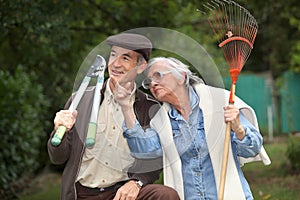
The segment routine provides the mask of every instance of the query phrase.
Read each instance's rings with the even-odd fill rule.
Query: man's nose
[[[114,66],[121,66],[122,65],[121,58],[120,57],[116,57],[116,58],[112,60],[112,64],[114,64]]]

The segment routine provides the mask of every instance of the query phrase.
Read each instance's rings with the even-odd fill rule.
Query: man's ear
[[[147,63],[148,62],[144,61],[139,65],[137,67],[137,74],[141,74],[146,68],[147,67]]]

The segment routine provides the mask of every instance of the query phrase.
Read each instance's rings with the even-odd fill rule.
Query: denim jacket
[[[191,111],[188,122],[172,106],[168,113],[172,127],[173,139],[181,161],[182,167],[182,174],[184,189],[184,196],[185,200],[213,199],[217,199],[217,186],[208,147],[207,145],[202,111],[199,105],[199,98],[191,86],[189,94],[191,99],[190,103],[192,111]],[[238,156],[245,157],[253,157],[257,155],[262,146],[262,137],[256,128],[241,114],[240,116],[240,120],[246,132],[244,139],[240,141],[236,136],[234,132],[231,132],[231,145],[234,159],[243,191],[247,200],[253,199],[249,186],[240,167],[238,160]],[[159,137],[151,127],[145,131],[141,128],[137,120],[133,129],[127,129],[123,123],[124,134],[130,147],[132,155],[138,158],[155,158],[163,155]]]

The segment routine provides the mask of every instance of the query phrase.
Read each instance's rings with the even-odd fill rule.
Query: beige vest
[[[128,168],[134,163],[134,158],[130,155],[130,151],[126,140],[123,136],[123,131],[122,126],[124,119],[120,105],[114,102],[113,95],[108,86],[105,92],[104,99],[99,111],[98,117],[97,130],[94,147],[90,149],[86,147],[82,160],[79,172],[77,179],[82,185],[93,188],[98,188],[111,186],[117,182],[127,180],[128,178]],[[131,97],[133,100],[135,96],[133,91]]]

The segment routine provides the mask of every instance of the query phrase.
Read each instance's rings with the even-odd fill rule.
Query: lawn
[[[280,139],[280,140],[275,139],[275,142],[263,145],[265,148],[271,159],[272,163],[270,166],[264,166],[261,162],[257,162],[246,164],[243,168],[243,170],[252,190],[255,200],[283,200],[300,199],[300,195],[299,191],[300,185],[300,174],[291,174],[289,171],[289,163],[285,155],[287,146],[285,140]],[[60,182],[61,180],[60,174],[47,171],[39,175],[33,180],[29,186],[20,196],[20,200],[50,200],[59,199]]]
[[[19,197],[20,200],[59,200],[60,191],[61,179],[61,175],[58,173],[46,171],[37,176],[24,191]]]
[[[261,162],[257,162],[246,164],[243,168],[244,173],[249,183],[253,193],[255,199],[268,200],[283,200],[300,199],[300,195],[299,191],[300,185],[300,174],[293,174],[289,171],[290,167],[289,162],[285,155],[287,146],[286,142],[281,140],[280,142],[276,142],[271,144],[265,144],[264,146],[270,157],[272,162],[270,166],[264,166]]]

